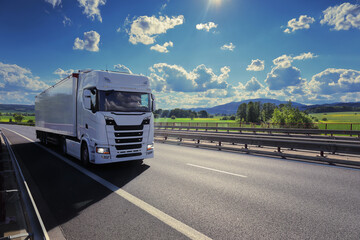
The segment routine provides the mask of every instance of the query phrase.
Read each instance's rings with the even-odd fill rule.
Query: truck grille
[[[122,133],[114,133],[115,137],[125,137],[138,136],[142,136],[143,134],[143,132],[126,132]]]
[[[115,125],[114,128],[115,131],[121,131],[136,130],[143,130],[144,125],[143,124],[141,125],[135,125],[123,126]]]
[[[131,138],[127,139],[115,139],[115,142],[118,143],[131,143],[138,142],[142,142],[142,138]]]
[[[133,144],[131,145],[119,145],[115,146],[117,150],[122,150],[137,149],[142,147],[142,145],[140,144]]]

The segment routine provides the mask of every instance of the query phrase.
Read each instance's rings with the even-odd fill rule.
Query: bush
[[[155,119],[160,118],[160,114],[154,114],[154,117]]]
[[[324,117],[323,119],[322,117],[322,121],[327,121],[328,119]]]
[[[28,123],[33,123],[35,122],[31,119],[26,122]]]
[[[12,117],[11,119],[10,117],[9,122],[13,122]]]
[[[228,119],[231,120],[235,120],[237,118],[234,116],[232,116]]]
[[[172,114],[171,119],[175,119],[177,118],[173,115]]]
[[[225,116],[220,119],[221,120],[228,120],[228,118],[229,117]]]

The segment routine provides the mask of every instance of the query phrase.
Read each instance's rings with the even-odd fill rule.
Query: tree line
[[[198,112],[190,110],[181,109],[179,108],[174,108],[176,109],[168,110],[158,109],[155,111],[154,112],[154,117],[157,118],[192,118],[190,119],[197,118],[207,118],[211,117],[206,110],[202,110]]]

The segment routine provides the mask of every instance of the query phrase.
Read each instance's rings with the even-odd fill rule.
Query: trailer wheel
[[[86,143],[83,143],[81,149],[81,160],[82,164],[84,167],[88,167],[89,165],[89,155],[88,148]]]

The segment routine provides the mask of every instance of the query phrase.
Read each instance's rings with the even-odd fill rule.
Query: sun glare
[[[209,2],[211,5],[220,6],[223,0],[209,0]]]

